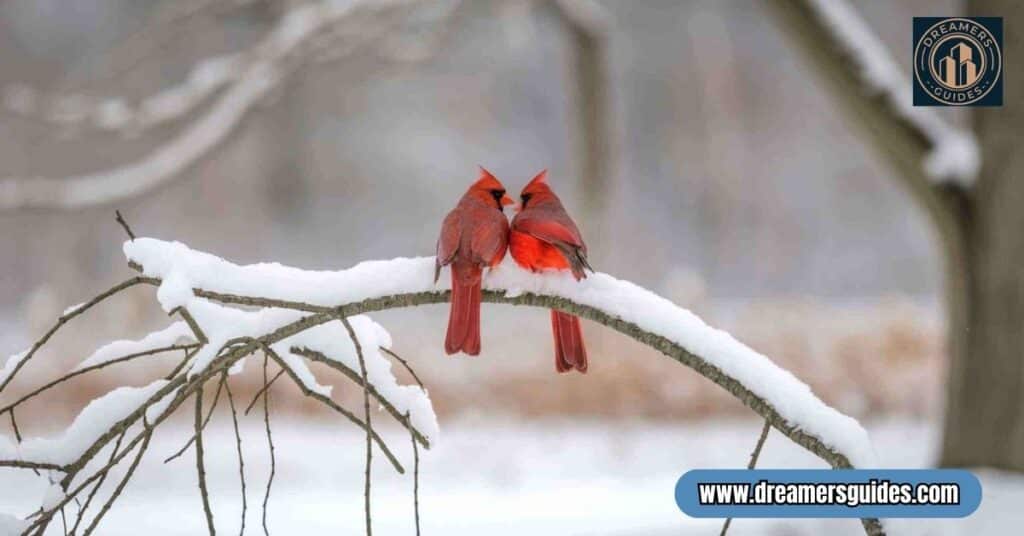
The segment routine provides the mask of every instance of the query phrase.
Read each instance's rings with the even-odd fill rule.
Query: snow
[[[330,397],[333,390],[332,386],[324,386],[319,384],[306,363],[304,358],[293,354],[285,350],[280,350],[276,347],[275,350],[282,359],[295,374],[298,379],[305,387],[311,391],[326,397]],[[339,336],[336,332],[334,336]]]
[[[161,388],[167,384],[167,380],[157,380],[144,387],[120,387],[90,402],[79,414],[68,428],[59,437],[47,438],[28,438],[20,444],[20,458],[27,461],[65,465],[74,461],[115,423],[123,419],[137,409]]]
[[[871,89],[886,96],[895,109],[921,133],[929,139],[932,148],[922,164],[927,175],[937,182],[949,181],[965,186],[971,185],[980,168],[980,151],[973,135],[948,123],[931,108],[913,106],[911,81],[903,69],[893,59],[886,47],[852,6],[845,0],[812,0],[809,4],[839,40],[863,75],[865,80]]]
[[[29,349],[27,349],[11,356],[6,360],[2,369],[0,369],[0,385],[4,384],[13,373],[17,366],[26,358],[29,353]]]
[[[188,370],[190,378],[206,369],[229,341],[241,338],[257,338],[296,321],[309,314],[288,309],[270,308],[248,311],[226,306],[194,296],[192,289],[198,285],[195,276],[215,264],[202,264],[198,267],[187,263],[165,265],[170,269],[161,273],[162,282],[157,291],[157,299],[168,313],[179,307],[187,309],[210,341],[194,355]],[[414,426],[428,438],[435,439],[439,436],[437,420],[427,394],[417,387],[400,385],[391,370],[391,362],[380,352],[379,347],[391,347],[391,337],[383,328],[367,317],[360,315],[349,319],[363,350],[369,383],[402,414],[408,413]],[[290,349],[296,345],[316,350],[356,371],[360,370],[356,353],[347,333],[339,323],[314,327],[278,342],[272,347],[307,390],[330,397],[333,388],[319,383],[307,365],[305,358],[291,353]],[[185,333],[186,325],[156,333],[139,342],[119,341],[101,349],[99,357],[89,358],[88,362],[119,357],[126,348],[164,345],[176,332]],[[233,375],[241,372],[243,365],[239,361],[228,371]],[[188,248],[174,246],[175,250],[184,253]],[[182,261],[193,256],[185,252]],[[159,243],[150,239],[149,244]],[[220,261],[223,267],[227,261]]]
[[[179,386],[179,387],[171,391],[147,408],[145,414],[145,421],[147,424],[151,424],[161,417],[165,411],[184,386]]]
[[[18,459],[19,457],[16,445],[7,437],[3,435],[0,435],[0,459],[4,459],[9,460]]]
[[[0,512],[0,536],[16,536],[25,530],[28,526],[28,522],[22,520],[10,514],[6,513]]]
[[[244,311],[195,297],[191,290],[198,285],[192,274],[202,273],[204,269],[186,264],[171,267],[157,292],[158,299],[166,311],[179,307],[185,307],[204,331],[210,342],[197,352],[189,369],[190,377],[204,370],[217,356],[219,351],[228,341],[242,337],[257,338],[295,321],[308,314],[288,309],[265,308],[254,311]],[[400,385],[391,370],[391,362],[380,352],[379,347],[391,347],[391,338],[385,329],[364,315],[351,317],[350,321],[363,349],[369,383],[402,414],[409,413],[412,424],[431,440],[439,436],[437,420],[427,394],[417,387]],[[290,352],[291,347],[299,346],[318,351],[355,371],[360,370],[356,353],[347,333],[339,323],[314,327],[276,343],[272,347],[306,388],[324,396],[330,396],[332,389],[319,383],[309,369],[305,359]],[[241,372],[241,365],[232,366],[231,373]]]
[[[79,303],[68,307],[62,312],[61,316],[64,317],[68,316],[71,314],[76,312],[86,305],[84,302],[83,303]]]
[[[194,356],[188,372],[190,378],[196,374],[201,373],[217,356],[222,347],[232,340],[241,337],[250,337],[257,338],[298,320],[304,315],[298,311],[266,308],[255,311],[244,311],[219,305],[204,299],[193,298],[185,304],[188,310],[209,340]]]
[[[67,497],[60,485],[56,483],[52,483],[47,490],[41,502],[41,506],[45,511],[53,508],[56,506]]]
[[[603,311],[670,340],[715,366],[770,403],[784,419],[846,456],[856,467],[872,467],[876,459],[867,434],[857,421],[828,406],[815,396],[808,386],[761,354],[742,344],[727,333],[710,327],[694,314],[643,288],[602,273],[596,273],[578,283],[569,274],[555,273],[534,274],[518,268],[508,257],[504,263],[486,275],[483,288],[516,294],[525,292],[562,297]],[[342,271],[308,271],[272,263],[239,266],[210,254],[191,250],[182,243],[140,238],[123,244],[128,259],[142,265],[147,276],[185,278],[186,283],[174,282],[176,288],[186,286],[224,293],[304,302],[322,306],[334,306],[393,295],[441,290],[449,285],[447,276],[437,286],[433,283],[434,257],[399,258],[388,261],[367,261]],[[206,303],[193,297],[192,303]]]
[[[392,342],[389,332],[366,315],[356,315],[348,318],[363,351],[368,381],[380,395],[391,403],[400,415],[408,414],[412,425],[431,441],[436,441],[439,436],[439,425],[427,392],[414,385],[403,386],[398,383],[392,371],[392,362],[381,353],[380,348],[391,348]],[[275,350],[283,355],[292,347],[299,347],[317,351],[358,373],[361,369],[355,348],[345,329],[336,323],[317,326],[290,337],[275,345]]]
[[[508,536],[524,534],[561,534],[579,536],[618,536],[719,535],[722,519],[689,519],[678,510],[673,499],[674,482],[689,468],[744,467],[762,424],[755,420],[710,419],[665,421],[560,419],[508,420],[491,414],[483,418],[461,418],[445,424],[445,441],[420,454],[420,512],[423,534]],[[274,435],[277,473],[267,512],[270,534],[363,534],[363,437],[360,430],[322,421],[275,414]],[[179,448],[193,433],[190,419],[160,428],[128,488],[97,531],[105,536],[151,535],[170,536],[204,534],[207,526],[195,487],[195,462],[187,457],[165,465],[162,459]],[[1017,534],[1024,519],[1024,475],[985,470],[977,471],[985,492],[980,510],[966,519],[911,520],[892,536],[968,536]],[[407,433],[384,424],[377,428],[409,470],[403,476],[387,469],[387,461],[375,457],[372,504],[375,535],[414,535],[412,499],[412,454]],[[204,433],[207,476],[218,534],[238,534],[240,503],[235,440],[230,414],[217,412]],[[865,422],[877,443],[883,467],[927,467],[936,454],[938,425],[904,417]],[[858,519],[736,519],[729,535],[864,536]],[[261,499],[270,465],[261,416],[240,420],[249,490],[248,527],[261,534]],[[37,505],[49,482],[24,470],[0,471],[0,510],[25,516]],[[758,465],[765,468],[821,468],[822,462],[772,431],[765,443]]]
[[[180,340],[185,339],[194,342],[191,330],[185,321],[178,321],[162,330],[151,333],[140,340],[118,340],[98,348],[88,357],[76,366],[74,370],[78,370],[103,363],[132,354],[140,353],[172,345]]]

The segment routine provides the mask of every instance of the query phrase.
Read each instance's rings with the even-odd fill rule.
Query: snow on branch
[[[303,63],[326,55],[316,47],[328,46],[350,52],[353,48],[345,40],[361,43],[374,36],[365,36],[368,25],[342,32],[335,31],[340,23],[346,22],[362,9],[377,13],[391,12],[396,8],[418,6],[423,0],[391,0],[380,2],[364,0],[326,0],[294,7],[281,17],[276,27],[249,51],[204,59],[195,65],[184,82],[143,100],[135,110],[120,98],[94,99],[72,95],[55,99],[57,105],[46,115],[59,124],[83,124],[88,118],[97,128],[133,132],[183,118],[219,93],[206,112],[185,127],[173,138],[136,162],[112,169],[62,178],[28,177],[0,178],[0,210],[24,207],[72,208],[108,203],[138,195],[171,180],[223,142],[247,114]],[[8,108],[23,115],[35,113],[40,100],[34,91],[24,86],[15,85],[7,89],[4,100]],[[451,14],[450,6],[444,3],[442,13]]]
[[[118,341],[100,349],[72,374],[115,365],[122,360],[113,354],[185,350],[185,355],[169,374],[143,387],[121,387],[90,403],[59,438],[22,438],[13,414],[20,400],[0,409],[0,414],[9,413],[16,443],[0,435],[0,466],[31,469],[59,477],[59,486],[38,512],[24,519],[24,534],[43,529],[71,502],[98,490],[107,473],[135,451],[126,480],[147,448],[152,431],[189,398],[195,398],[195,434],[168,463],[192,446],[202,482],[203,463],[202,432],[225,388],[231,401],[230,376],[243,372],[245,358],[262,351],[264,386],[253,401],[263,397],[268,442],[272,444],[267,400],[275,380],[268,380],[266,367],[271,361],[302,393],[338,413],[367,432],[366,513],[370,527],[369,458],[377,447],[400,473],[405,471],[370,424],[369,397],[410,432],[413,442],[428,448],[438,435],[437,420],[424,387],[399,385],[392,372],[389,334],[364,314],[391,308],[448,302],[450,290],[433,282],[434,258],[424,257],[364,262],[342,271],[310,271],[268,263],[241,266],[177,243],[139,237],[124,244],[128,265],[142,273],[67,314],[77,316],[115,291],[140,283],[158,286],[156,297],[164,309],[185,319],[138,341]],[[877,463],[866,431],[853,419],[822,403],[805,383],[724,332],[710,327],[691,313],[634,284],[598,272],[580,283],[563,273],[532,274],[508,262],[487,273],[483,298],[487,302],[560,309],[608,326],[664,353],[726,389],[781,433],[836,468],[869,467]],[[331,400],[331,386],[314,376],[307,362],[320,361],[365,392],[363,419]],[[30,352],[16,355],[7,366],[7,384],[34,357],[38,342]],[[200,390],[211,380],[219,382],[205,421]],[[883,533],[877,519],[862,520],[869,534]],[[67,320],[62,320],[41,339],[43,343]],[[105,506],[89,523],[93,527],[106,512]],[[205,486],[200,486],[205,505],[208,499]],[[123,485],[106,501],[109,507]]]
[[[854,64],[864,89],[884,97],[896,119],[927,140],[929,147],[922,164],[925,174],[937,183],[953,183],[967,187],[972,184],[980,168],[980,151],[973,134],[946,121],[932,108],[912,106],[912,82],[904,69],[894,59],[884,44],[847,0],[804,0],[807,6],[832,39],[832,43],[818,43],[818,46],[835,46],[843,51],[845,60]]]
[[[100,347],[68,373],[0,407],[0,416],[9,416],[14,440],[0,434],[0,468],[29,469],[52,484],[38,509],[20,520],[5,513],[0,514],[0,527],[14,527],[13,534],[43,533],[55,516],[65,520],[65,509],[74,501],[75,526],[87,521],[86,535],[92,532],[122,491],[148,448],[153,431],[191,397],[195,402],[195,433],[169,462],[191,448],[197,456],[196,465],[208,520],[212,520],[204,479],[202,432],[217,406],[222,391],[226,391],[235,424],[237,416],[229,384],[230,376],[244,372],[245,359],[257,352],[264,353],[264,387],[256,395],[262,397],[267,437],[272,442],[268,409],[272,381],[267,381],[267,363],[273,361],[301,392],[367,432],[367,460],[377,448],[399,473],[405,469],[371,425],[369,398],[375,399],[418,444],[428,449],[439,436],[437,420],[425,388],[398,384],[384,351],[392,344],[387,330],[364,315],[343,316],[335,312],[314,313],[279,307],[239,308],[193,295],[188,272],[175,272],[159,280],[147,275],[129,279],[83,304],[68,309],[31,349],[11,356],[1,368],[0,396],[13,385],[19,371],[30,365],[38,350],[65,324],[108,297],[140,283],[158,285],[157,299],[169,313],[184,318],[140,339],[115,341]],[[74,377],[144,357],[176,351],[185,352],[170,372],[140,387],[121,386],[89,403],[66,429],[52,437],[22,437],[15,414],[21,404]],[[312,361],[322,361],[366,394],[362,418],[331,399],[332,386],[315,376],[307,364]],[[128,471],[96,513],[86,512],[110,471],[130,458]],[[203,388],[212,381],[218,386],[204,420]],[[369,471],[367,472],[367,519],[369,520]],[[244,482],[239,435],[239,471]],[[269,499],[269,482],[263,508]]]
[[[776,428],[836,467],[870,467],[876,460],[865,430],[855,420],[826,405],[812,393],[809,387],[773,362],[722,331],[709,327],[695,315],[636,285],[598,272],[579,283],[564,274],[532,274],[507,261],[489,274],[484,283],[486,301],[557,308],[600,322],[654,347],[689,366],[726,388],[757,412],[769,419]],[[448,301],[447,285],[433,283],[434,258],[399,258],[388,261],[367,261],[342,271],[310,271],[269,263],[241,266],[178,243],[142,238],[124,244],[128,261],[165,286],[172,280],[174,291],[165,308],[186,300],[269,307],[322,314],[337,312],[346,316],[385,309]]]

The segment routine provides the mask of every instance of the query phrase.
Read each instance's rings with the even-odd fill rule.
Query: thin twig
[[[204,463],[204,454],[202,437],[202,433],[204,424],[202,410],[203,390],[200,386],[195,393],[194,435],[195,439],[196,465],[198,480],[198,484],[201,496],[207,524],[210,536],[214,536],[216,533],[206,482],[206,475]]]
[[[239,471],[241,486],[242,509],[241,512],[241,526],[239,536],[244,535],[247,507],[246,486],[244,462],[241,437],[238,424],[237,413],[229,383],[227,380],[227,370],[223,374],[225,388],[232,417],[232,422],[236,440],[236,444],[239,464]]]
[[[754,469],[771,426],[770,421],[766,419],[758,440],[752,453],[747,466],[748,471]],[[726,519],[719,536],[725,536],[731,524],[732,519],[731,517]]]
[[[88,536],[93,532],[115,501],[121,494],[141,461],[145,452],[147,451],[152,434],[152,428],[147,427],[140,448],[128,470],[117,486],[112,494],[104,504],[100,511],[87,528],[82,536]],[[97,486],[97,489],[102,483],[101,481]],[[108,468],[104,473],[109,472]]]
[[[186,350],[199,347],[199,344],[185,344],[183,345],[173,345],[130,354],[94,365],[75,370],[40,387],[26,394],[15,401],[0,409],[0,414],[7,412],[13,413],[14,408],[24,403],[30,399],[62,383],[86,373],[104,368],[111,365],[123,363],[137,358],[180,349]]]
[[[26,533],[38,528],[38,532],[43,532],[57,510],[75,498],[86,488],[102,476],[105,471],[118,464],[158,425],[177,409],[192,393],[196,385],[202,385],[210,376],[203,375],[193,378],[186,386],[167,384],[130,415],[112,426],[101,438],[97,440],[74,462],[58,469],[66,473],[60,485],[68,490],[73,481],[100,449],[106,445],[108,435],[124,433],[136,420],[142,419],[145,432],[141,433],[129,442],[122,451],[115,456],[104,466],[82,481],[72,490],[65,493],[65,497],[50,509],[41,511],[35,521],[26,529]],[[179,387],[179,392],[151,425],[146,421],[145,413],[151,405]],[[0,461],[0,466],[5,462]],[[183,377],[180,381],[185,382]]]
[[[187,364],[191,358],[198,350],[202,348],[203,344],[197,344],[194,348],[185,350],[183,359],[172,369],[170,373],[163,378],[169,380],[175,378],[178,374]]]
[[[223,375],[222,378],[218,385],[218,387],[214,398],[205,418],[202,423],[201,430],[205,428],[211,419],[215,409],[216,409],[221,393],[225,385],[225,379]],[[196,440],[198,438],[194,433],[187,442],[175,453],[164,460],[165,464],[181,456]]]
[[[329,358],[322,353],[305,347],[293,347],[288,350],[295,354],[324,364],[342,373],[362,388],[365,384],[360,374],[336,360]],[[368,387],[370,395],[376,399],[380,405],[393,416],[398,423],[405,427],[409,424],[402,413],[385,397],[380,394],[370,383]],[[416,428],[410,429],[422,446],[429,449],[431,442]],[[365,428],[360,420],[359,425]]]
[[[50,328],[40,339],[36,341],[25,356],[15,365],[14,369],[4,381],[0,382],[0,394],[19,372],[45,343],[66,323],[112,295],[138,284],[151,282],[151,278],[137,276],[122,282],[114,286],[79,306],[59,317],[57,323]]]
[[[14,434],[18,443],[22,443],[22,438],[13,409],[11,409],[9,413],[10,420]]]
[[[195,335],[197,341],[201,344],[207,344],[209,340],[194,318],[185,307],[180,306],[171,310],[169,314],[173,314],[178,313],[186,322]]]
[[[414,483],[414,511],[416,531],[416,535],[420,536],[420,524],[418,492],[419,484],[419,455],[417,442],[415,437],[411,432],[410,435],[414,457],[413,479]],[[407,414],[407,421],[409,418],[409,414]],[[409,428],[412,428],[410,421]]]
[[[269,413],[269,407],[270,395],[267,371],[269,357],[264,355],[263,374],[264,385],[267,389],[263,398],[263,404],[265,428],[267,437],[270,456],[270,471],[263,501],[262,520],[262,524],[265,536],[269,536],[269,531],[267,525],[267,506],[276,469],[275,452],[272,436]]]
[[[770,420],[773,426],[793,442],[819,457],[835,468],[854,468],[853,464],[846,455],[824,443],[821,437],[791,423],[767,400],[755,394],[744,384],[709,362],[706,357],[691,352],[674,341],[600,309],[562,297],[528,292],[509,296],[505,290],[483,290],[482,300],[489,303],[539,307],[547,309],[554,309],[587,319],[608,327],[660,352],[697,372],[707,379],[720,386],[741,402],[764,418]],[[260,307],[284,308],[313,313],[309,318],[319,323],[325,315],[341,313],[348,315],[364,314],[384,310],[450,302],[450,291],[441,290],[401,292],[337,305],[332,307],[260,297],[231,295],[206,289],[194,289],[195,295],[222,303]]]
[[[15,414],[12,407],[9,414],[10,419],[12,428],[16,438],[17,443],[21,443],[23,439],[20,432]],[[40,475],[38,468],[32,468],[33,471],[37,476]]]
[[[136,237],[132,230],[128,224],[123,217],[119,210],[115,210],[116,220],[128,235],[131,241],[134,241]]]
[[[85,514],[96,494],[105,481],[109,471],[106,471],[100,478],[89,494],[84,504],[79,509],[75,524],[72,528],[71,533],[76,535],[79,526],[85,516]],[[117,454],[121,444],[127,432],[123,432],[118,438],[111,452],[110,458],[107,463],[110,464],[113,459]]]
[[[58,464],[39,462],[35,462],[19,460],[8,460],[0,460],[0,467],[7,467],[40,470],[64,471],[65,467]]]
[[[413,369],[409,364],[408,361],[399,356],[398,354],[387,348],[381,346],[379,349],[390,356],[398,360],[403,366],[411,375],[416,382],[422,390],[425,390],[424,384]]]
[[[358,357],[363,386],[364,420],[366,424],[366,452],[364,486],[365,523],[367,536],[372,536],[372,525],[370,495],[371,491],[372,440],[372,426],[369,402],[369,385],[364,357],[361,344],[346,316],[338,315],[339,319],[345,327],[354,346]]]
[[[304,384],[294,372],[275,351],[264,344],[263,351],[274,360],[291,379],[304,395],[318,401],[344,416],[355,425],[365,430],[367,429],[365,423],[352,413],[335,402],[331,398],[311,390]],[[380,436],[374,430],[370,429],[373,438],[385,456],[399,474],[405,474],[404,468]],[[418,439],[423,437],[417,430],[411,429]],[[383,404],[387,404],[386,399],[381,399]],[[405,426],[404,418],[401,422]]]
[[[248,415],[260,398],[273,384],[280,376],[284,374],[285,370],[282,368],[270,381],[265,383],[261,389],[255,394],[253,398],[247,406],[244,412],[243,411],[244,415]]]
[[[278,328],[246,345],[232,349],[230,353],[218,356],[203,370],[191,376],[180,375],[172,379],[154,393],[136,409],[124,418],[120,420],[91,444],[76,460],[65,467],[68,475],[61,484],[69,484],[74,477],[95,455],[101,449],[122,431],[142,418],[149,407],[173,392],[179,391],[168,407],[169,411],[178,407],[193,390],[224,370],[228,369],[237,361],[255,351],[261,343],[272,344],[311,327],[325,323],[334,318],[328,314],[314,314],[302,318]]]

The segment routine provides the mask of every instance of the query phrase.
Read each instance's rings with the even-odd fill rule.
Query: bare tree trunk
[[[951,365],[949,371],[946,412],[940,464],[950,466],[984,466],[1024,471],[1024,153],[1020,146],[1024,112],[1019,105],[1024,99],[1024,86],[1020,82],[1024,73],[1024,42],[1014,29],[1015,23],[1024,20],[1024,6],[1011,0],[969,0],[969,14],[1003,17],[1010,31],[1005,32],[1004,50],[1004,107],[975,109],[974,124],[982,152],[982,169],[971,197],[965,201],[962,221],[965,229],[965,265],[953,277],[963,277],[966,313],[951,317],[950,343]]]

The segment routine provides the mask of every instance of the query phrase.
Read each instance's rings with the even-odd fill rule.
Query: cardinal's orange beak
[[[511,205],[515,204],[514,200],[511,198],[506,194],[501,198],[500,202],[502,206]]]

